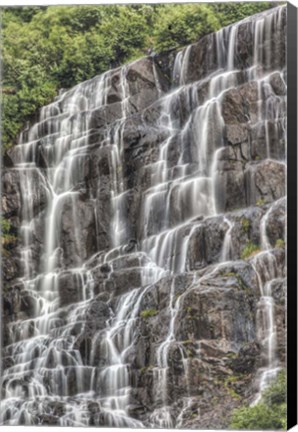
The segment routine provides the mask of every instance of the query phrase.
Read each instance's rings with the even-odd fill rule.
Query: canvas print
[[[1,346],[1,425],[96,427],[273,430],[286,429],[286,374],[285,325],[286,267],[285,263],[286,173],[286,115],[287,87],[286,52],[287,4],[265,2],[217,3],[18,7],[2,8],[2,190],[1,229],[2,233]]]

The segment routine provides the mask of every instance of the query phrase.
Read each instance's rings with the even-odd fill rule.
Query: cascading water
[[[275,80],[285,85],[285,65],[274,63],[279,47],[271,43],[274,33],[281,32],[284,7],[279,7],[221,30],[208,38],[208,54],[205,59],[206,67],[215,59],[216,66],[198,79],[191,79],[192,45],[177,53],[172,69],[171,85],[166,93],[157,59],[147,59],[153,79],[147,86],[156,89],[154,97],[144,103],[138,99],[136,79],[142,70],[142,60],[104,74],[61,94],[49,105],[41,110],[39,122],[21,134],[20,142],[12,151],[13,168],[20,176],[22,203],[20,228],[22,272],[19,282],[33,303],[31,317],[8,322],[8,342],[3,349],[3,357],[10,360],[2,375],[1,423],[10,425],[54,423],[64,426],[173,427],[182,425],[185,412],[192,406],[190,363],[185,343],[177,334],[177,325],[186,296],[234,260],[241,260],[233,240],[237,227],[237,219],[232,211],[223,217],[223,194],[219,194],[220,172],[227,147],[224,103],[230,91],[244,84],[257,84],[257,103],[247,123],[257,137],[265,135],[265,149],[258,159],[285,166],[278,143],[285,138],[285,95],[274,91]],[[269,202],[260,223],[259,241],[262,251],[250,259],[260,290],[256,317],[258,338],[262,342],[265,365],[259,371],[259,391],[256,401],[280,366],[277,354],[272,284],[283,277],[267,234],[268,218],[280,201]],[[136,386],[132,375],[138,356],[135,343],[140,336],[141,316],[157,315],[155,310],[143,307],[147,299],[155,296],[156,285],[170,279],[163,321],[166,329],[151,353],[153,404],[147,416],[136,419],[131,413]],[[133,121],[142,122],[134,131],[136,135],[144,127],[158,132],[159,140],[152,151],[152,157],[143,160],[137,187],[143,188],[137,205],[132,198],[131,174],[128,169],[127,147],[134,147],[134,133],[128,144],[127,131]],[[213,221],[224,226],[221,247],[209,270],[207,260],[202,274],[192,267],[191,244],[207,223]],[[178,404],[178,415],[173,414],[171,355],[174,349],[181,361],[184,377],[182,403]],[[256,205],[257,195],[258,160],[245,155],[247,164],[244,170],[247,207]],[[239,63],[238,54],[241,26],[248,26],[252,36],[250,57],[245,65]],[[153,126],[146,123],[147,115],[155,106],[158,113]],[[189,284],[180,292],[180,277],[190,275]],[[137,230],[130,218],[135,210],[139,220]],[[89,322],[93,312],[96,317],[93,328]],[[200,345],[192,354],[200,358]],[[191,335],[191,344],[201,342]],[[221,345],[227,343],[224,330]],[[43,202],[42,208],[37,209],[36,202]]]
[[[261,296],[257,308],[257,318],[258,338],[265,353],[266,362],[265,367],[261,368],[259,372],[259,391],[252,405],[257,404],[261,399],[263,390],[266,389],[275,377],[280,368],[277,356],[277,333],[274,314],[275,306],[275,301],[272,292],[272,286],[277,281],[281,281],[283,277],[282,271],[279,267],[273,252],[266,232],[268,220],[270,214],[274,208],[279,202],[272,205],[262,218],[260,228],[261,243],[263,251],[256,255],[253,260],[253,268],[256,273]]]

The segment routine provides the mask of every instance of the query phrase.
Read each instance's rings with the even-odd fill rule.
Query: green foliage
[[[263,206],[265,203],[265,199],[264,198],[260,198],[256,201],[256,205],[259,206]]]
[[[286,375],[285,370],[281,370],[278,374],[276,378],[270,387],[269,387],[264,391],[263,398],[264,402],[269,406],[273,406],[277,404],[279,404],[279,405],[284,403],[286,399]]]
[[[249,232],[251,225],[251,224],[250,220],[244,217],[244,218],[241,219],[241,225],[244,232],[247,233]]]
[[[5,246],[15,243],[16,239],[15,235],[11,234],[11,226],[10,221],[2,217],[0,220],[1,234],[1,243],[4,248],[5,248]]]
[[[35,14],[42,10],[44,8],[40,7],[15,7],[13,10],[13,15],[18,18],[25,22],[30,22]]]
[[[154,316],[158,314],[158,311],[155,309],[147,309],[142,311],[141,310],[140,317],[143,318],[149,318]]]
[[[202,36],[219,29],[220,25],[219,21],[208,4],[169,4],[163,6],[160,11],[156,24],[154,33],[156,40],[155,48],[159,51],[161,51],[186,45],[186,44],[197,41]]]
[[[260,251],[260,247],[252,242],[250,241],[248,241],[245,246],[241,254],[241,259],[246,259],[259,252]]]
[[[281,371],[272,384],[263,394],[261,402],[254,406],[246,406],[236,409],[233,414],[232,420],[230,424],[230,428],[235,429],[264,430],[277,430],[281,429],[285,430],[287,426],[286,417],[286,378],[285,371]]]
[[[238,354],[234,352],[228,352],[226,355],[226,357],[230,359],[234,359],[238,357]]]
[[[283,422],[278,411],[279,410],[274,410],[263,403],[260,403],[252,407],[244,407],[240,408],[234,413],[230,428],[234,429],[269,430],[283,429]]]
[[[275,245],[276,248],[285,248],[285,241],[282,239],[277,239]]]
[[[240,400],[241,398],[237,391],[237,382],[238,384],[242,377],[241,373],[236,375],[233,375],[229,376],[222,381],[222,380],[219,381],[219,385],[222,386],[222,383],[226,391],[229,395],[232,398],[236,400]]]
[[[140,369],[140,373],[143,374],[144,374],[153,370],[154,369],[154,365],[147,365],[149,366],[145,366]]]
[[[190,339],[183,341],[183,344],[186,345],[193,345],[194,344],[194,340],[193,339]]]
[[[4,218],[1,218],[0,220],[1,230],[1,234],[3,235],[8,234],[11,228],[11,226],[10,221]]]
[[[233,272],[226,272],[228,273],[223,273],[223,275],[221,276],[226,277],[237,277],[237,273]]]
[[[197,40],[201,37],[228,24],[272,6],[274,4],[263,2],[262,3],[182,4],[137,5],[65,6],[3,8],[2,19],[3,32],[2,37],[3,46],[2,53],[3,75],[2,89],[3,123],[2,144],[5,149],[16,143],[17,136],[27,121],[31,121],[37,110],[52,100],[59,88],[67,88],[101,73],[112,67],[116,67],[128,61],[142,56],[147,53],[148,48],[152,48],[156,51],[181,47]]]
[[[263,11],[269,8],[276,6],[276,3],[272,2],[227,2],[225,3],[215,3],[210,5],[213,10],[218,18],[221,26],[226,26],[230,24],[241,20],[247,17]]]

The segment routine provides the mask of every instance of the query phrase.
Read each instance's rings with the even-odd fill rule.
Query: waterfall
[[[21,201],[19,230],[21,270],[17,281],[22,290],[24,307],[18,316],[7,323],[8,342],[3,348],[4,368],[2,376],[1,425],[34,425],[140,427],[184,427],[189,410],[201,413],[191,382],[193,364],[203,368],[202,340],[208,344],[213,336],[196,336],[201,330],[195,329],[188,338],[180,336],[184,330],[178,329],[188,296],[212,283],[214,278],[235,274],[229,266],[243,261],[235,237],[244,235],[239,228],[239,209],[229,196],[229,173],[243,193],[236,190],[234,197],[239,195],[247,212],[256,207],[262,212],[258,231],[260,251],[245,263],[253,269],[257,282],[256,332],[265,359],[257,373],[256,403],[282,364],[278,357],[274,297],[271,285],[285,277],[274,252],[275,247],[268,233],[269,219],[280,204],[282,193],[272,198],[267,188],[260,199],[260,173],[264,163],[270,163],[281,173],[285,165],[281,142],[286,145],[286,97],[284,93],[286,70],[274,34],[283,34],[284,7],[277,7],[206,36],[206,54],[199,68],[192,63],[201,41],[175,53],[170,76],[166,85],[157,56],[139,60],[96,77],[58,95],[52,103],[41,109],[38,121],[20,135],[19,143],[9,152],[14,165],[10,170],[19,177]],[[151,406],[138,411],[137,381],[142,379],[142,372],[150,377],[147,382],[153,395]],[[239,333],[232,342],[227,341],[225,325],[221,323],[218,346],[224,353],[238,349],[245,338],[252,339],[250,327],[242,341]],[[226,120],[234,108],[232,96],[240,98],[247,112],[236,124]],[[153,321],[160,318],[160,334],[143,337]],[[244,29],[252,37],[246,53],[240,51]],[[140,355],[136,346],[145,347],[149,336],[155,339]],[[242,167],[238,178],[231,167],[238,166]],[[173,385],[181,392],[175,401]],[[173,357],[180,367],[173,372]],[[159,301],[165,304],[159,318]],[[191,322],[200,319],[189,312]],[[218,244],[210,243],[213,232]]]
[[[266,231],[267,230],[268,218],[276,204],[272,205],[262,218],[260,226],[260,234],[263,251],[253,258],[253,268],[257,276],[261,296],[257,306],[257,321],[258,339],[265,353],[266,362],[265,366],[260,369],[259,374],[259,382],[258,384],[259,390],[252,404],[254,405],[261,401],[263,391],[268,387],[276,376],[280,368],[277,355],[277,332],[275,320],[275,301],[272,292],[272,287],[275,282],[282,280],[282,272],[278,265],[276,258],[273,253]]]

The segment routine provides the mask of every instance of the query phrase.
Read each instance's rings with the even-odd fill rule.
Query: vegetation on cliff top
[[[81,6],[17,7],[3,9],[3,48],[2,52],[3,64],[3,90],[2,94],[3,112],[3,133],[2,138],[4,149],[15,144],[18,134],[37,109],[50,102],[60,88],[67,88],[126,62],[145,55],[151,50],[158,51],[180,47],[198,40],[202,36],[241,19],[276,5],[270,2],[250,3],[180,4],[139,5]]]

